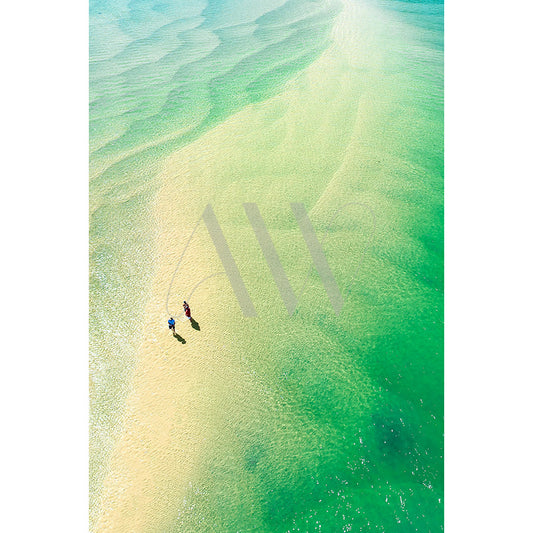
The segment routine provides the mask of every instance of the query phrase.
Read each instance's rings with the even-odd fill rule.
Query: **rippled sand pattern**
[[[91,367],[91,527],[93,531],[132,532],[439,531],[443,530],[443,315],[442,4],[433,3],[345,1],[342,5],[319,2],[118,3],[112,9],[91,3]],[[244,318],[217,255],[203,223],[188,241],[207,203],[212,205],[259,316]],[[291,284],[300,297],[297,311],[289,318],[241,203],[257,202]],[[343,311],[336,317],[290,209],[290,202],[304,203],[344,298]],[[189,300],[199,327],[195,328],[178,313],[183,299]],[[169,311],[177,317],[177,339],[165,328]]]
[[[91,494],[98,492],[106,466],[107,456],[119,429],[121,405],[129,388],[129,380],[140,338],[149,282],[154,269],[153,214],[149,206],[158,187],[156,177],[165,156],[194,139],[247,103],[265,98],[281,88],[286,80],[312,61],[326,45],[333,18],[338,9],[335,4],[302,1],[242,2],[163,2],[134,0],[126,2],[90,2],[90,194],[91,216],[90,221],[91,441]]]

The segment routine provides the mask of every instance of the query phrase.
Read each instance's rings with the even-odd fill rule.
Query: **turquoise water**
[[[249,103],[266,98],[280,89],[285,81],[307,65],[327,46],[329,31],[338,8],[338,4],[302,0],[254,2],[250,0],[205,2],[197,1],[162,2],[155,0],[107,1],[90,0],[90,9],[90,287],[91,463],[91,495],[98,491],[105,473],[108,454],[119,431],[121,406],[128,391],[128,380],[135,365],[134,353],[140,339],[143,310],[153,269],[150,205],[158,185],[154,180],[164,158]]]
[[[251,378],[254,387],[231,388],[221,400],[228,408],[217,407],[218,436],[207,449],[184,501],[170,502],[168,516],[150,531],[327,531],[443,531],[443,4],[434,2],[399,2],[387,0],[368,3],[393,17],[389,36],[383,37],[383,72],[399,76],[402,84],[386,80],[380,90],[394,95],[395,106],[383,111],[373,132],[382,150],[357,183],[349,184],[357,195],[376,195],[376,231],[372,238],[369,213],[341,221],[324,246],[340,286],[346,287],[344,312],[337,318],[330,311],[316,276],[312,277],[308,295],[290,320],[258,303],[261,319],[246,323],[229,345],[242,372]],[[337,4],[281,0],[277,2],[91,2],[91,123],[91,381],[91,504],[94,510],[110,447],[119,431],[120,409],[128,388],[149,280],[153,269],[150,210],[162,158],[201,135],[249,103],[265,100],[319,56],[330,42],[330,31],[340,8]],[[298,245],[284,235],[293,229],[290,219],[278,205],[261,204],[265,220],[274,221],[276,245],[291,276],[302,266],[290,251]],[[323,159],[308,184],[288,184],[273,174],[271,186],[297,193],[310,211],[317,201],[321,180],[332,177],[340,161]],[[222,226],[243,230],[243,238],[232,243],[238,264],[244,264],[249,252],[242,219],[217,209]],[[355,284],[339,272],[355,266],[349,257],[356,244],[369,244]],[[231,188],[217,199],[219,206],[241,201],[240,193]],[[256,173],[245,177],[260,190],[267,190],[260,162]],[[243,272],[251,291],[261,286],[260,273]],[[322,238],[326,224],[316,216],[312,221]],[[347,101],[345,121],[354,121]],[[408,27],[409,39],[400,34]]]

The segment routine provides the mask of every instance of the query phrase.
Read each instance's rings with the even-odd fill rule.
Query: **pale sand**
[[[145,317],[143,341],[124,414],[123,430],[110,459],[108,474],[101,495],[101,507],[95,531],[134,532],[166,531],[170,507],[175,513],[195,477],[203,454],[220,432],[219,415],[233,394],[232,383],[239,383],[239,389],[252,388],[251,379],[241,367],[240,352],[248,340],[234,340],[247,326],[225,277],[215,277],[197,288],[190,305],[202,331],[194,331],[188,322],[177,320],[177,332],[186,339],[186,345],[173,338],[166,325],[168,315],[165,307],[170,281],[192,230],[207,203],[213,204],[244,277],[271,279],[266,265],[251,261],[245,248],[239,247],[241,233],[252,231],[242,225],[246,218],[233,216],[243,201],[279,202],[280,197],[314,206],[311,215],[317,226],[323,225],[334,207],[357,191],[358,199],[380,210],[383,200],[375,191],[386,180],[387,158],[380,133],[383,122],[393,103],[387,99],[392,85],[402,84],[402,74],[388,75],[385,84],[379,44],[382,36],[369,31],[383,15],[347,2],[334,27],[332,47],[287,86],[283,93],[266,102],[249,106],[169,158],[160,177],[161,188],[153,207],[157,223],[157,268]],[[204,278],[222,269],[204,225],[202,223],[182,262],[172,288],[170,306],[175,313],[194,286]],[[281,303],[274,287],[263,289],[252,283],[250,290],[259,313],[266,302]],[[302,243],[293,242],[294,270],[301,273],[309,265],[298,266],[298,257],[304,250]],[[221,298],[212,298],[214,287],[220,291]],[[381,231],[391,227],[383,217]],[[258,332],[257,347],[266,340]]]

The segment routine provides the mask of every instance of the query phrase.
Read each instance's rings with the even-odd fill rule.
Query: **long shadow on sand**
[[[200,327],[198,322],[193,318],[191,318],[190,323],[191,321],[191,325],[195,330],[200,331]]]
[[[187,343],[186,342],[186,340],[178,334],[177,333],[173,333],[173,337],[175,338],[183,344]]]

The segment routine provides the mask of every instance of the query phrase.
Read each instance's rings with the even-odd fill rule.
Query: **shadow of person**
[[[191,318],[190,323],[191,321],[191,325],[195,330],[200,331],[200,327],[197,321],[193,318]]]
[[[173,333],[173,337],[175,338],[183,344],[187,343],[185,342],[187,341],[178,334],[177,333]]]

